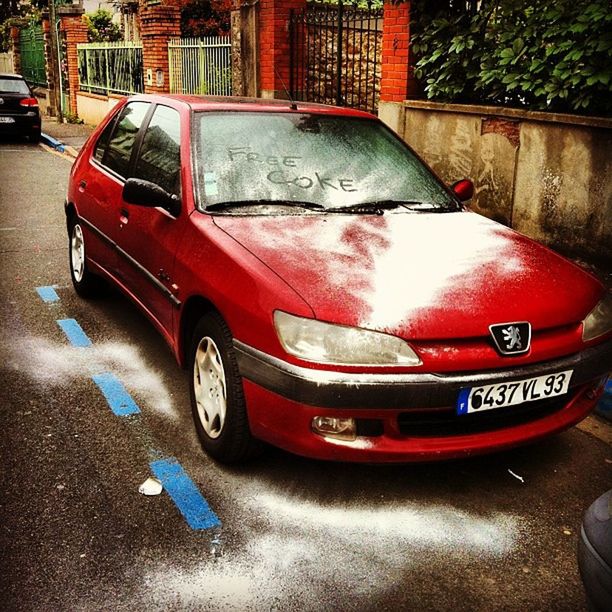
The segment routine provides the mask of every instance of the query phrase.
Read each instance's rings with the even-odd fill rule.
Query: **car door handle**
[[[121,225],[127,224],[129,220],[129,212],[127,209],[123,208],[120,211],[120,221]]]
[[[81,180],[79,183],[79,191],[82,192],[84,191],[87,185],[87,183],[85,180]]]

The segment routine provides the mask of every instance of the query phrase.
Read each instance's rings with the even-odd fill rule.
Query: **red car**
[[[493,451],[540,439],[578,423],[595,406],[612,366],[612,297],[595,278],[553,252],[514,231],[467,210],[462,201],[471,197],[471,183],[465,180],[448,189],[401,140],[374,117],[366,113],[299,102],[144,95],[121,101],[86,143],[72,169],[66,205],[71,275],[76,291],[83,296],[95,294],[101,277],[114,283],[142,308],[189,372],[193,416],[204,450],[222,462],[247,459],[264,441],[305,456],[334,460],[387,462],[440,459]]]

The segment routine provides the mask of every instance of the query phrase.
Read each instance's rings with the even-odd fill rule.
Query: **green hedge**
[[[413,0],[412,33],[412,50],[417,58],[416,75],[423,84],[428,98],[436,101],[503,105],[530,109],[598,115],[612,115],[612,13],[608,0],[536,0],[528,2],[517,0],[471,0],[460,2],[449,0]]]

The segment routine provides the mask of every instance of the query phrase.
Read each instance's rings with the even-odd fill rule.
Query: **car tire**
[[[73,218],[68,225],[69,235],[68,246],[69,264],[71,279],[75,290],[78,295],[84,298],[96,297],[102,293],[103,287],[103,282],[101,278],[90,271],[87,265],[85,250],[85,242],[82,227],[78,219]]]
[[[221,463],[240,463],[260,452],[261,444],[251,436],[241,378],[233,345],[231,332],[222,317],[215,312],[209,312],[202,317],[196,326],[192,338],[189,356],[190,388],[190,396],[195,427],[202,446],[206,453]]]
[[[33,143],[37,143],[40,141],[41,137],[41,130],[39,129],[33,129],[28,136],[29,141]]]

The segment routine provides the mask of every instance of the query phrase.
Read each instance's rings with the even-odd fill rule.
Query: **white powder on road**
[[[165,416],[174,419],[178,418],[169,393],[160,374],[148,365],[137,348],[124,343],[113,342],[97,344],[87,348],[79,348],[51,342],[47,339],[30,337],[13,342],[8,349],[10,366],[14,369],[25,372],[33,379],[42,383],[60,386],[69,384],[74,380],[88,378],[93,374],[107,371],[113,373],[121,380],[128,390],[146,402],[146,406]]]
[[[259,524],[244,537],[247,543],[243,549],[226,551],[224,556],[215,561],[198,558],[192,567],[162,566],[146,577],[147,592],[142,597],[158,604],[166,603],[188,608],[230,610],[292,609],[307,610],[332,609],[337,600],[358,602],[360,594],[372,601],[375,593],[382,595],[403,580],[407,571],[428,563],[434,555],[460,558],[464,555],[499,558],[512,551],[519,536],[518,519],[500,512],[481,516],[450,506],[403,503],[381,503],[376,507],[364,500],[364,505],[324,504],[254,488],[246,481],[242,487],[244,514],[256,518]]]

